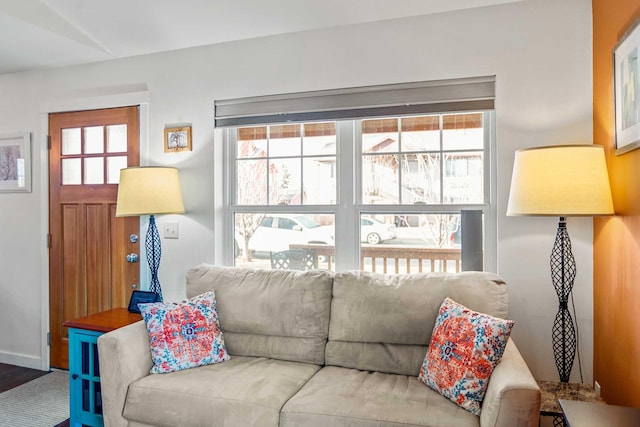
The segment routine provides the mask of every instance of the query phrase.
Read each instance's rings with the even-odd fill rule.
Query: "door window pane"
[[[234,243],[235,265],[240,266],[258,268],[270,268],[307,269],[312,259],[314,268],[333,270],[334,242],[334,214],[305,214],[264,212],[262,213],[234,213]],[[293,249],[293,253],[282,253]],[[279,255],[289,259],[280,259]]]
[[[107,152],[112,153],[123,152],[127,152],[127,124],[122,124],[120,125],[107,125]]]
[[[81,185],[81,158],[72,158],[70,159],[62,159],[62,185]]]
[[[101,157],[93,157],[89,158],[84,158],[84,184],[104,184],[104,159]]]
[[[61,140],[62,138],[62,145],[61,149],[62,155],[77,155],[81,153],[81,128],[69,128],[67,129],[62,129]]]
[[[84,154],[95,154],[104,152],[104,139],[103,126],[96,126],[92,127],[84,127]]]
[[[127,156],[112,156],[107,158],[107,184],[119,184],[120,170],[127,167]]]

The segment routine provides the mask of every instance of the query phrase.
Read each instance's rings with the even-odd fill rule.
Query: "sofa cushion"
[[[220,322],[228,352],[233,355],[264,357],[318,364],[323,364],[325,345],[327,340],[333,278],[332,272],[318,270],[306,271],[264,270],[216,266],[202,264],[191,269],[187,274],[187,296],[193,296],[213,289],[216,293]]]
[[[483,398],[491,375],[495,367],[500,361],[513,326],[513,321],[498,318],[473,311],[457,303],[450,298],[446,298],[440,309],[427,354],[420,371],[419,380],[473,414],[479,415]]]
[[[270,359],[242,357],[238,356],[224,363],[194,368],[162,375],[150,375],[137,380],[129,386],[124,408],[124,418],[141,423],[158,426],[278,426],[281,407],[321,368],[316,365]]]
[[[399,275],[387,275],[355,271],[335,273],[328,343],[326,350],[326,364],[345,367],[414,376],[418,376],[441,303],[448,296],[472,309],[498,317],[507,317],[507,288],[501,278],[495,274],[482,272],[446,273],[418,273]]]
[[[336,367],[325,367],[306,383],[285,405],[282,410],[280,427],[294,426],[321,427],[341,426],[358,427],[389,426],[476,427],[480,426],[479,417],[466,411],[419,382],[416,377],[365,371]]]
[[[166,304],[161,302],[141,304],[139,306],[148,331],[152,359],[154,363],[150,373],[166,373],[225,361],[229,359],[225,346],[223,337],[219,326],[215,294],[211,291],[197,296],[183,303],[177,304]]]

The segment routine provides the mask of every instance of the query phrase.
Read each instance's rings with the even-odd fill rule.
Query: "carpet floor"
[[[15,427],[19,426],[30,427],[52,427],[66,420],[69,416],[69,384],[68,373],[63,371],[54,371],[50,373],[0,394],[0,427]]]

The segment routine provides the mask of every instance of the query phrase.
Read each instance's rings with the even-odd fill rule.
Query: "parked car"
[[[393,224],[386,224],[372,218],[361,218],[361,241],[374,245],[384,241],[394,239],[397,237],[396,226]]]
[[[265,216],[248,242],[248,249],[256,254],[261,252],[264,253],[281,251],[289,249],[289,244],[334,244],[333,227],[320,225],[314,219],[307,215],[299,214],[270,214]]]

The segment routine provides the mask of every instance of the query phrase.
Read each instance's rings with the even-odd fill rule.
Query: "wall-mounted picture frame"
[[[621,38],[615,46],[613,52],[615,119],[615,154],[620,155],[640,147],[640,20],[637,20]]]
[[[29,132],[24,133],[19,133],[0,135],[0,192],[31,192],[31,136]]]
[[[167,127],[164,131],[164,152],[192,151],[191,126],[184,126],[180,127]]]

